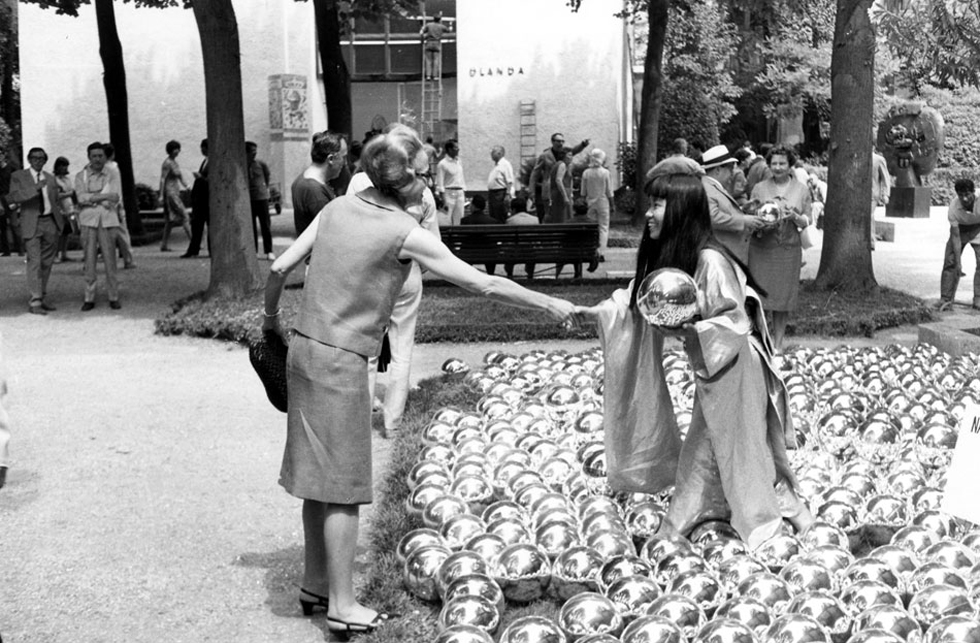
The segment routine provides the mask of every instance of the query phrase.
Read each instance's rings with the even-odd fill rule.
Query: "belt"
[[[39,215],[39,218],[53,218],[53,213],[47,213],[49,214],[45,214]]]
[[[464,190],[464,188],[460,187],[446,187],[445,190]]]

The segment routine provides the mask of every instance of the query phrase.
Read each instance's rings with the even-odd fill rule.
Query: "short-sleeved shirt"
[[[980,196],[976,195],[973,207],[969,212],[964,208],[959,198],[955,196],[950,204],[948,210],[948,220],[951,225],[968,226],[973,226],[980,225]],[[980,235],[975,235],[970,240],[971,245],[980,245]]]
[[[488,190],[501,189],[508,189],[511,195],[513,195],[514,189],[514,172],[511,163],[505,158],[501,158],[495,165],[489,174],[487,182],[487,186]]]
[[[432,51],[441,49],[441,40],[447,28],[445,24],[433,21],[428,23],[423,27],[422,34],[426,49]]]
[[[601,166],[599,167],[590,167],[583,172],[581,183],[581,193],[589,205],[612,196],[611,183],[611,179],[609,170]]]
[[[297,236],[303,232],[326,205],[336,197],[330,187],[314,179],[300,175],[293,183],[291,187],[291,197],[293,205],[295,227]]]

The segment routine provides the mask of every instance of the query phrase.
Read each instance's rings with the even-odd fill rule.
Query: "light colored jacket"
[[[748,261],[749,244],[752,232],[745,227],[746,215],[742,212],[738,203],[716,179],[704,175],[701,180],[706,192],[709,204],[712,229],[718,241],[744,262]]]

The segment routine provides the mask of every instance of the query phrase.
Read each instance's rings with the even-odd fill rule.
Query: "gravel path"
[[[60,309],[46,318],[26,314],[23,261],[15,257],[0,258],[0,324],[8,359],[13,460],[7,486],[0,494],[0,630],[6,642],[114,642],[287,641],[296,643],[330,640],[324,618],[302,618],[295,592],[302,566],[300,504],[275,484],[284,436],[284,417],[270,407],[241,347],[206,340],[155,337],[152,322],[170,302],[207,286],[207,260],[179,260],[182,247],[165,255],[152,248],[137,248],[137,270],[121,272],[123,310],[110,312],[103,299],[92,313],[79,312],[83,287],[80,262],[55,265],[49,300]],[[880,283],[935,298],[946,230],[940,217],[901,223],[897,244],[880,244],[874,259]],[[418,346],[413,380],[435,374],[444,360],[454,355],[476,365],[493,344]],[[611,251],[597,275],[632,269],[632,251]],[[914,328],[884,334],[874,342],[915,341]],[[387,461],[387,442],[376,438],[376,479]],[[579,351],[593,342],[564,342],[545,345]],[[804,274],[816,272],[818,257],[811,249]],[[508,345],[508,351],[520,354],[542,343]],[[959,298],[969,300],[969,279],[965,279]],[[275,222],[280,235],[289,223],[285,215]],[[369,563],[362,545],[359,560],[362,570]]]

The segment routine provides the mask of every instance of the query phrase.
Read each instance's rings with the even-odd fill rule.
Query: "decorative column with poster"
[[[269,103],[270,155],[268,162],[272,176],[272,187],[277,189],[285,206],[291,207],[289,187],[293,180],[309,164],[309,142],[311,137],[308,100],[308,76],[296,74],[279,74],[269,76]]]

